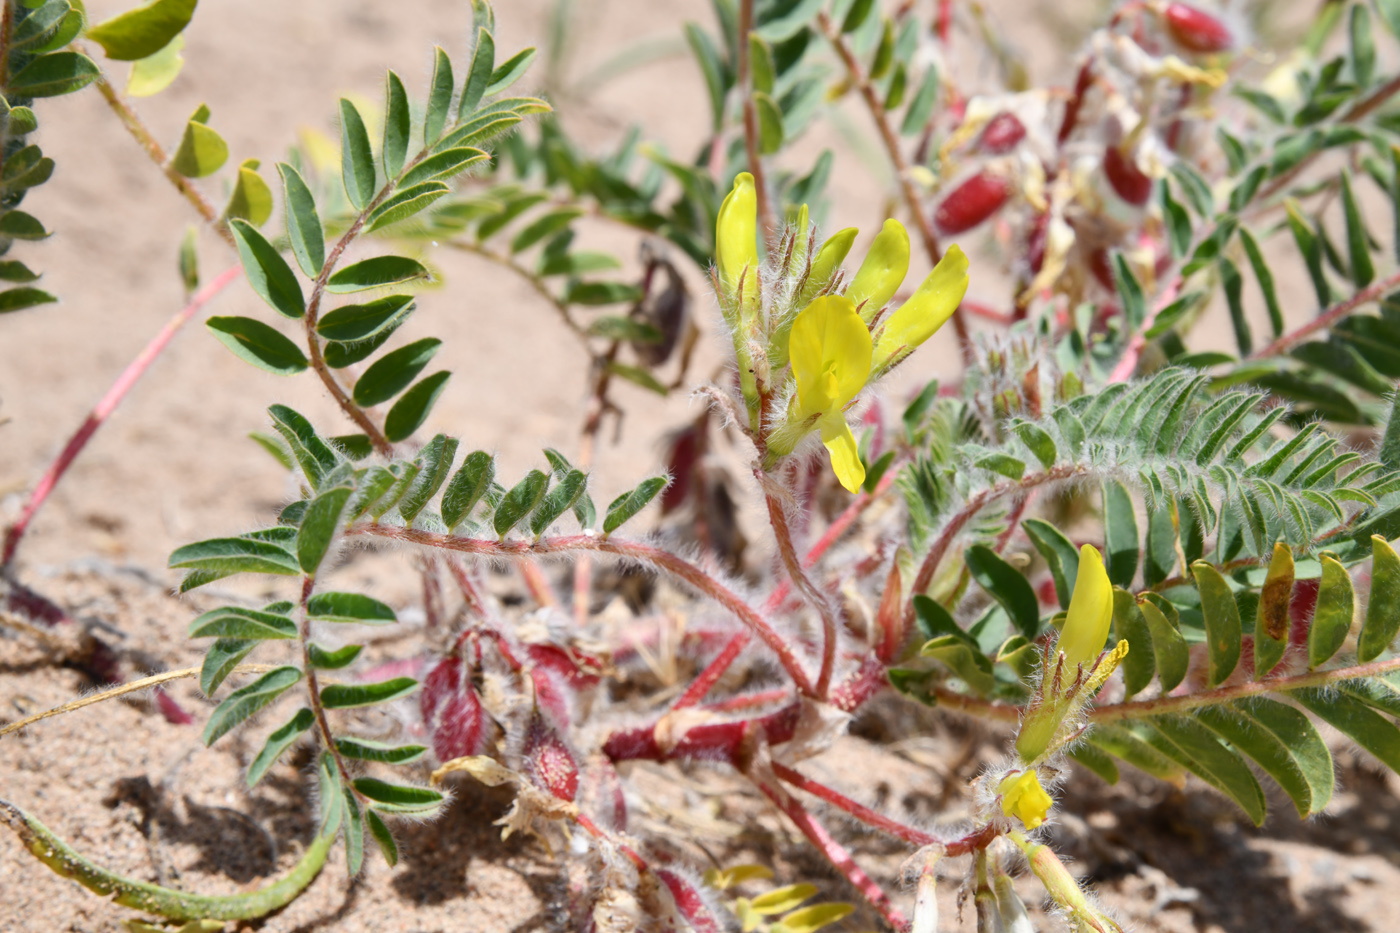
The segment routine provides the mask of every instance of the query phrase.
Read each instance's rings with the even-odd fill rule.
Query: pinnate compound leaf
[[[309,365],[305,356],[297,345],[274,328],[258,320],[244,317],[216,317],[208,318],[206,325],[217,339],[242,359],[260,368],[278,375],[293,375],[304,371]]]
[[[254,787],[281,755],[315,724],[313,712],[307,708],[302,708],[284,725],[270,734],[263,748],[250,765],[246,777],[247,787]]]
[[[353,663],[362,651],[364,646],[357,644],[346,645],[339,649],[332,651],[322,648],[313,642],[307,646],[312,668],[331,670],[344,668]]]
[[[188,120],[180,143],[171,161],[171,167],[180,174],[192,178],[206,177],[216,171],[228,160],[228,145],[217,132],[206,125],[209,115],[207,106],[202,105]]]
[[[206,650],[201,669],[200,680],[201,692],[210,697],[237,666],[257,645],[257,640],[250,640],[221,638]]]
[[[399,859],[398,849],[391,832],[380,816],[373,810],[368,810],[365,814],[367,827],[371,836],[375,841],[389,867],[394,867]]]
[[[1233,672],[1239,661],[1242,635],[1240,614],[1236,601],[1224,577],[1212,565],[1198,560],[1191,568],[1200,596],[1207,640],[1210,686],[1218,686]]]
[[[348,758],[396,765],[411,762],[423,756],[427,750],[425,746],[415,745],[394,746],[365,739],[350,737],[343,737],[336,740],[336,746],[341,755]]]
[[[503,537],[532,512],[540,503],[544,497],[549,481],[548,475],[538,470],[531,470],[522,480],[509,490],[496,508],[492,519],[494,528],[499,537]]]
[[[365,407],[379,404],[389,400],[407,388],[434,356],[443,342],[435,338],[425,338],[386,354],[369,367],[354,385],[353,396],[356,403]]]
[[[219,738],[271,703],[301,679],[302,673],[297,667],[283,666],[270,671],[246,686],[232,692],[212,713],[203,732],[202,740],[206,746],[210,746]]]
[[[1353,619],[1354,601],[1352,581],[1345,567],[1329,554],[1321,555],[1322,573],[1314,614],[1308,636],[1309,668],[1317,668],[1336,654],[1346,639]]]
[[[327,290],[336,294],[348,293],[404,283],[429,278],[429,272],[420,262],[407,257],[385,255],[363,260],[341,269],[331,275],[328,279]]]
[[[157,53],[186,28],[194,13],[198,0],[153,0],[151,2],[89,27],[86,33],[88,37],[102,46],[107,57],[119,61],[136,61]]]
[[[189,638],[214,637],[253,640],[280,639],[294,639],[297,634],[296,624],[284,614],[230,606],[218,608],[202,614],[192,621],[189,628]]]
[[[465,458],[462,466],[448,484],[441,501],[441,517],[450,531],[464,519],[487,492],[494,481],[496,471],[494,458],[486,451],[475,451]]]
[[[1359,661],[1363,663],[1373,660],[1390,647],[1400,629],[1400,557],[1385,539],[1378,535],[1372,537],[1373,552],[1372,581],[1365,620],[1359,638],[1357,652]]]
[[[1253,760],[1280,785],[1293,801],[1300,817],[1304,818],[1323,809],[1331,799],[1334,785],[1334,764],[1326,744],[1306,716],[1293,707],[1270,699],[1261,698],[1229,706],[1208,707],[1198,711],[1197,716],[1204,724]]]
[[[413,297],[404,295],[390,295],[365,304],[349,305],[331,311],[319,319],[316,329],[319,336],[327,340],[348,343],[355,343],[372,339],[397,328],[413,309]]]
[[[1258,781],[1239,753],[1224,744],[1209,730],[1194,719],[1183,717],[1161,717],[1153,720],[1157,738],[1153,744],[1158,750],[1213,786],[1238,804],[1257,826],[1263,824],[1267,810],[1266,800]]]
[[[444,801],[443,795],[432,789],[391,784],[374,778],[363,777],[355,779],[354,784],[355,789],[372,801],[375,809],[385,812],[423,815],[436,810]]]
[[[279,163],[277,167],[283,182],[286,216],[287,235],[294,255],[303,273],[312,278],[318,276],[324,264],[325,256],[324,232],[312,193],[303,178],[294,167],[286,163]]]
[[[668,477],[658,476],[645,480],[632,490],[619,496],[608,505],[604,520],[604,536],[609,535],[648,505],[668,485]]]
[[[353,490],[347,486],[339,486],[321,493],[315,497],[307,508],[299,526],[296,543],[298,563],[306,574],[315,574],[330,545],[345,506]]]
[[[377,625],[393,624],[398,620],[392,608],[381,602],[363,594],[343,592],[318,592],[308,599],[306,610],[309,616],[320,621],[336,623],[351,623]]]
[[[301,319],[305,312],[305,303],[300,284],[294,272],[278,252],[258,230],[244,220],[237,219],[230,222],[230,230],[234,234],[246,278],[253,289],[270,307],[288,318]]]
[[[965,552],[964,557],[972,576],[988,595],[1000,603],[1020,633],[1029,640],[1033,640],[1040,634],[1039,603],[1033,588],[1025,576],[1005,561],[992,549],[982,545],[974,545]]]
[[[100,77],[100,69],[91,59],[80,53],[72,51],[60,51],[35,57],[7,82],[6,93],[15,97],[41,98],[65,95],[79,90]]]
[[[439,371],[424,378],[410,388],[391,408],[385,419],[385,437],[393,442],[398,442],[407,439],[424,423],[451,376],[450,371]]]
[[[295,557],[283,547],[274,543],[235,537],[211,539],[183,546],[172,552],[168,564],[169,568],[217,572],[222,575],[241,573],[263,573],[281,575],[295,575],[300,572]]]
[[[369,684],[333,684],[322,688],[321,697],[323,705],[328,709],[343,709],[364,707],[389,702],[409,695],[415,692],[419,686],[418,681],[408,677],[400,677],[381,682]]]

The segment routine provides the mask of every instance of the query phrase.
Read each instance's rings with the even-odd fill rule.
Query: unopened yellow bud
[[[716,260],[722,290],[741,314],[746,315],[756,308],[759,291],[759,261],[757,245],[757,195],[753,176],[746,172],[736,176],[733,188],[722,204],[718,214],[716,234]],[[743,294],[738,294],[742,282]]]
[[[1090,666],[1104,648],[1112,617],[1113,601],[1112,588],[1099,551],[1090,545],[1082,546],[1075,587],[1068,610],[1065,624],[1058,640],[1057,649],[1065,655],[1066,668],[1071,677],[1079,664]]]
[[[846,293],[860,311],[863,320],[868,323],[874,316],[894,295],[907,275],[910,258],[910,241],[907,231],[899,221],[891,218],[886,220],[880,232],[875,238],[861,266]]]
[[[1022,772],[1009,774],[998,786],[998,792],[1001,796],[1003,813],[1007,816],[1017,818],[1031,831],[1043,824],[1053,801],[1040,783],[1036,769],[1029,769]]]
[[[955,312],[967,290],[969,282],[967,257],[957,245],[952,245],[910,298],[895,311],[880,331],[876,344],[873,367],[876,373],[898,362],[933,335]]]

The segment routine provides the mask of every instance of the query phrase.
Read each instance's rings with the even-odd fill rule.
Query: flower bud
[[[1102,651],[1109,633],[1113,607],[1112,586],[1098,550],[1087,544],[1082,546],[1075,587],[1070,603],[1065,624],[1057,643],[1057,650],[1065,655],[1066,666],[1071,675],[1081,663],[1089,667]]]
[[[1037,771],[1033,768],[1020,772],[1013,772],[1003,779],[998,786],[1003,813],[1007,816],[1017,818],[1031,831],[1043,824],[1053,801],[1040,783]]]
[[[1153,183],[1152,179],[1142,171],[1131,158],[1123,153],[1119,147],[1110,145],[1105,150],[1102,163],[1105,175],[1116,193],[1127,203],[1140,207],[1147,203],[1151,195]]]
[[[932,336],[954,313],[966,293],[969,283],[967,258],[960,248],[953,244],[911,297],[892,314],[878,335],[872,370],[878,372],[897,362]]]
[[[977,147],[981,152],[989,154],[1002,154],[1014,148],[1027,134],[1026,127],[1016,116],[1008,112],[1002,112],[993,117],[984,128],[978,140]]]
[[[1201,53],[1214,53],[1228,50],[1234,46],[1234,37],[1222,20],[1197,8],[1181,3],[1169,3],[1166,7],[1163,16],[1168,31],[1176,42],[1190,51]]]
[[[850,250],[858,233],[858,228],[848,227],[837,232],[827,239],[818,251],[812,262],[808,277],[795,303],[798,308],[803,308],[828,284],[843,262]]]
[[[952,235],[974,228],[992,216],[1008,201],[1011,191],[1011,181],[1000,175],[985,170],[966,180],[945,197],[934,214],[934,222],[942,233]]]
[[[910,258],[910,241],[907,231],[899,221],[892,218],[886,220],[881,231],[877,235],[846,293],[859,310],[864,321],[869,323],[877,312],[893,297],[907,274]]]
[[[742,316],[750,316],[757,307],[759,293],[757,235],[757,195],[753,176],[746,172],[736,176],[733,188],[722,204],[718,214],[716,233],[716,260],[722,290],[738,309]],[[742,282],[743,295],[738,294]]]

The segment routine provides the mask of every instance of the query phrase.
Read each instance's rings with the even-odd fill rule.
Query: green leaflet
[[[304,573],[311,575],[315,574],[330,545],[346,504],[353,490],[349,487],[341,486],[323,492],[310,502],[299,526],[296,545],[298,562]]]
[[[1040,519],[1029,518],[1022,521],[1022,526],[1032,543],[1046,561],[1051,573],[1061,608],[1067,610],[1078,571],[1079,553],[1070,540],[1054,526]]]
[[[342,162],[342,173],[345,191],[350,202],[356,210],[363,211],[375,197],[376,175],[373,154],[366,127],[358,110],[349,100],[342,98],[340,102]]]
[[[632,490],[619,496],[609,504],[604,520],[604,536],[610,534],[641,511],[657,495],[664,489],[668,481],[664,475],[647,479]]]
[[[246,783],[250,788],[256,785],[283,752],[314,726],[315,718],[310,708],[302,708],[284,725],[270,734],[265,745],[250,765],[246,777]]]
[[[270,671],[246,686],[230,693],[209,717],[203,735],[203,742],[208,746],[266,706],[301,679],[302,673],[297,667],[283,666]]]
[[[57,873],[120,905],[158,915],[179,922],[209,919],[228,921],[259,918],[290,903],[318,874],[325,861],[333,839],[333,834],[320,834],[312,840],[302,858],[285,876],[268,886],[236,895],[209,896],[177,891],[125,878],[96,866],[57,837],[35,818],[6,802],[0,800],[0,817],[16,834],[33,855]]]
[[[1391,720],[1348,693],[1339,693],[1317,688],[1292,691],[1291,696],[1320,719],[1347,735],[1393,771],[1400,771],[1400,730]]]
[[[392,608],[381,602],[363,594],[340,592],[318,592],[307,601],[306,612],[312,618],[324,622],[381,625],[393,624],[398,620]]]
[[[410,388],[391,408],[385,420],[385,435],[388,440],[395,442],[406,440],[423,424],[451,376],[449,371],[439,371],[424,378]]]
[[[212,637],[254,640],[279,639],[291,639],[297,636],[296,624],[285,615],[273,612],[259,611],[240,607],[226,606],[204,613],[191,622],[188,637],[195,638]]]
[[[309,364],[307,358],[297,345],[274,328],[258,320],[244,317],[216,317],[208,318],[206,325],[216,338],[239,357],[260,368],[278,375],[293,375],[306,370]]]
[[[1262,825],[1267,812],[1267,805],[1262,789],[1248,766],[1237,752],[1220,742],[1213,733],[1194,719],[1183,717],[1157,717],[1151,722],[1155,728],[1155,740],[1149,739],[1158,750],[1235,801],[1257,826]]]
[[[1189,649],[1179,629],[1174,608],[1170,620],[1159,604],[1149,597],[1141,601],[1137,606],[1151,635],[1153,653],[1162,690],[1167,693],[1178,686],[1184,678],[1189,668]],[[1164,604],[1170,608],[1170,604],[1163,600]]]
[[[1389,648],[1400,628],[1400,557],[1383,537],[1372,536],[1373,556],[1371,589],[1365,619],[1358,642],[1358,660],[1364,663],[1373,660]]]
[[[211,539],[184,546],[172,552],[168,564],[169,568],[210,571],[225,575],[248,572],[284,575],[295,575],[300,571],[294,556],[278,544],[239,537]]]
[[[1241,650],[1242,628],[1238,606],[1226,580],[1211,564],[1198,560],[1191,568],[1199,591],[1207,638],[1210,686],[1215,686],[1223,682],[1234,670],[1238,663]]]
[[[265,302],[280,314],[293,319],[301,319],[305,313],[305,299],[296,275],[277,251],[257,229],[242,219],[234,219],[229,226],[236,240],[245,276],[253,289]]]
[[[384,812],[412,814],[422,815],[434,812],[444,801],[443,795],[427,788],[413,787],[392,784],[373,778],[364,777],[355,779],[354,788],[374,802],[372,806]]]
[[[1301,818],[1323,810],[1331,798],[1334,784],[1334,765],[1326,744],[1306,716],[1291,706],[1272,700],[1260,698],[1227,706],[1207,707],[1196,713],[1198,719],[1257,763],[1289,794]]]
[[[181,33],[191,20],[198,0],[153,0],[151,2],[89,27],[85,35],[102,46],[108,58],[119,61],[136,61],[157,53]]]
[[[1156,663],[1151,630],[1133,595],[1117,586],[1113,588],[1113,624],[1116,639],[1129,641],[1129,652],[1121,664],[1124,676],[1125,695],[1130,697],[1144,689],[1152,679]]]
[[[448,484],[441,501],[442,520],[451,531],[465,518],[490,488],[495,478],[495,459],[485,451],[475,451],[464,458],[463,465]]]
[[[316,277],[324,266],[325,252],[324,234],[312,193],[304,180],[294,167],[280,162],[277,167],[283,181],[287,232],[293,253],[303,273],[309,277]]]
[[[412,678],[400,677],[373,684],[332,684],[321,689],[322,704],[328,709],[340,709],[357,708],[389,702],[414,693],[420,685]]]
[[[1025,638],[1033,641],[1039,634],[1040,624],[1038,600],[1032,587],[1024,575],[1003,560],[993,550],[982,545],[973,545],[964,552],[964,558],[973,577],[984,590],[1004,608],[1015,626]]]
[[[336,740],[337,749],[344,757],[361,760],[392,764],[404,764],[418,759],[426,753],[426,747],[417,745],[393,746],[365,739],[350,737],[343,737]]]
[[[1321,557],[1322,573],[1314,615],[1308,637],[1309,669],[1318,667],[1335,655],[1347,638],[1353,620],[1354,600],[1352,583],[1349,573],[1333,556],[1324,553]]]
[[[1139,560],[1139,537],[1136,515],[1136,507],[1128,490],[1121,482],[1109,481],[1104,484],[1103,498],[1104,503],[1105,559],[1111,583],[1124,588],[1131,587],[1136,574]]]
[[[248,640],[221,638],[206,650],[201,669],[200,682],[201,692],[210,697],[237,666],[258,644],[257,640]]]

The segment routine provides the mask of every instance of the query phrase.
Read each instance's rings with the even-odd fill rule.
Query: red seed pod
[[[431,738],[434,751],[439,760],[444,761],[483,753],[491,736],[491,721],[470,681],[470,676],[462,659],[458,657],[449,657],[440,662],[425,678],[420,696],[420,707]]]
[[[579,783],[579,771],[575,758],[554,729],[546,720],[539,710],[535,709],[527,726],[522,754],[525,774],[539,787],[562,800],[573,801],[577,795]]]
[[[1043,267],[1048,238],[1049,212],[1042,212],[1035,215],[1026,234],[1026,257],[1032,275],[1038,274]]]
[[[571,700],[574,692],[562,675],[544,667],[531,667],[529,673],[534,691],[535,700],[539,706],[549,714],[553,722],[566,729],[572,725]]]
[[[546,668],[562,677],[573,689],[581,689],[599,684],[603,663],[599,658],[574,648],[565,649],[553,644],[528,644],[525,652],[535,666]]]
[[[954,235],[974,228],[989,218],[1008,201],[1011,191],[1011,183],[1009,179],[985,170],[966,180],[945,197],[934,213],[934,221],[941,232],[947,235]]]
[[[1225,51],[1233,47],[1235,38],[1222,20],[1193,6],[1181,3],[1169,3],[1166,7],[1163,16],[1168,31],[1176,42],[1188,50],[1199,53],[1213,53]]]
[[[696,933],[721,933],[725,928],[703,896],[696,885],[684,877],[668,869],[660,869],[654,873],[670,893],[678,912]]]
[[[663,515],[668,515],[683,505],[689,497],[700,458],[704,452],[706,424],[703,420],[683,429],[670,437],[667,461],[668,472],[672,479],[661,495],[661,510]]]
[[[1023,123],[1015,116],[1008,112],[1002,112],[993,117],[984,128],[978,140],[977,147],[981,152],[992,154],[1001,154],[1009,151],[1024,139],[1027,132]]]
[[[1103,159],[1103,169],[1108,180],[1116,193],[1127,203],[1137,206],[1144,206],[1151,196],[1153,180],[1139,169],[1134,161],[1123,154],[1117,146],[1107,146]]]

